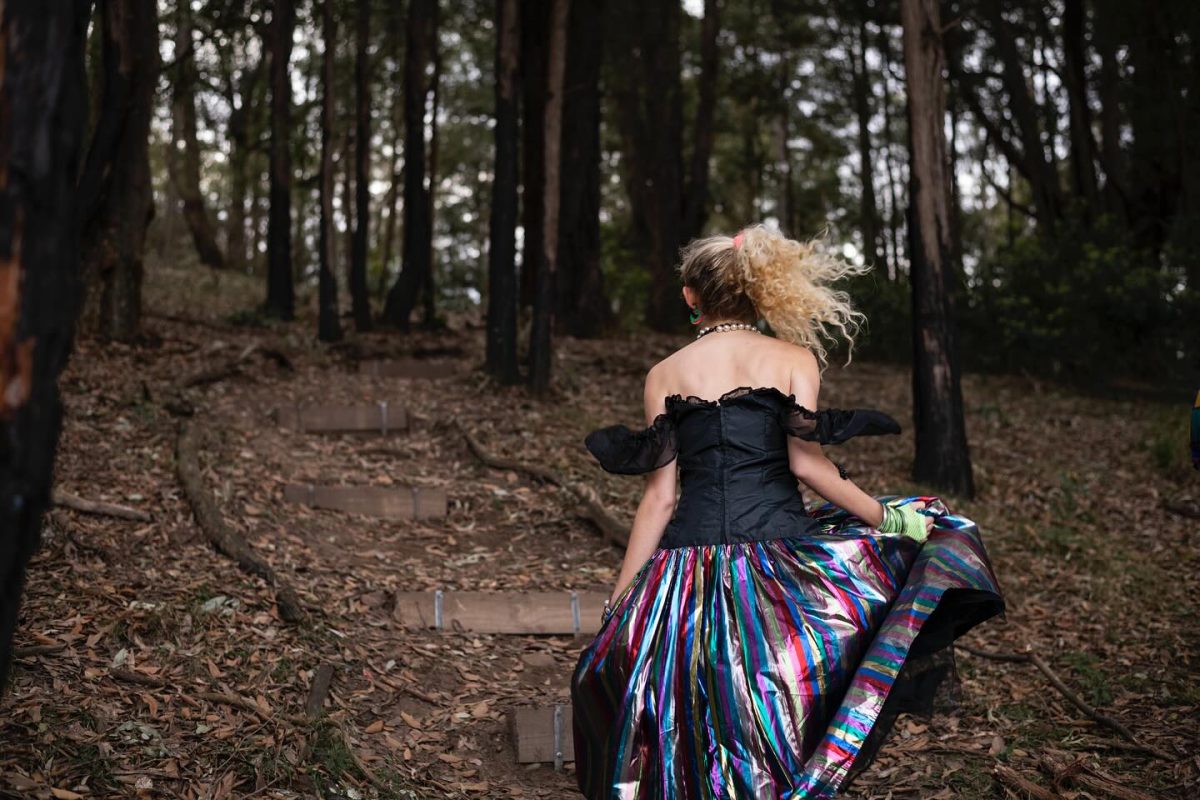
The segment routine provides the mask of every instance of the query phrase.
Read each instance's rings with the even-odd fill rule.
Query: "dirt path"
[[[450,423],[456,417],[496,454],[542,464],[596,485],[612,508],[630,515],[641,481],[604,474],[580,444],[588,429],[613,422],[637,423],[644,370],[679,342],[651,337],[604,343],[562,342],[557,396],[541,403],[481,377],[482,339],[478,330],[426,338],[375,335],[327,352],[308,342],[308,330],[213,328],[157,320],[154,340],[135,349],[81,342],[65,381],[68,415],[59,472],[62,487],[80,496],[135,506],[155,515],[151,523],[135,523],[58,510],[32,568],[19,645],[52,651],[21,658],[0,718],[0,787],[23,797],[124,797],[571,797],[572,771],[516,764],[505,715],[517,706],[567,700],[567,680],[582,642],[570,638],[403,631],[391,616],[394,592],[415,590],[608,590],[621,560],[558,490],[480,466]],[[1197,643],[1187,622],[1197,606],[1197,525],[1160,509],[1161,497],[1198,501],[1195,478],[1155,467],[1158,408],[1080,398],[1028,380],[969,377],[964,391],[980,496],[951,507],[980,521],[1009,602],[1009,615],[971,635],[970,644],[994,650],[1038,649],[1088,699],[1179,760],[1165,764],[1127,750],[1072,709],[1029,668],[960,656],[962,707],[932,722],[902,719],[889,746],[847,797],[996,798],[1001,791],[991,771],[1000,762],[1047,786],[1038,758],[1063,752],[1156,797],[1195,797],[1200,766],[1184,754],[1197,752]],[[295,627],[279,621],[267,586],[240,573],[201,538],[174,477],[172,454],[177,421],[166,408],[181,377],[224,363],[254,341],[287,352],[294,370],[253,355],[237,376],[186,393],[212,437],[203,459],[206,484],[220,499],[227,520],[297,589],[310,619]],[[901,437],[846,445],[839,455],[861,486],[878,493],[915,490],[905,479],[911,447],[906,372],[859,363],[826,375],[824,405],[872,405],[894,414],[907,428]],[[295,482],[444,487],[450,512],[441,520],[383,521],[283,503],[282,485]],[[288,404],[381,401],[404,406],[414,418],[410,432],[386,436],[317,436],[280,428],[271,412]],[[400,355],[415,348],[449,350],[445,379],[378,379],[357,373],[360,357]],[[314,670],[323,663],[335,667],[325,722],[310,727],[301,721]]]

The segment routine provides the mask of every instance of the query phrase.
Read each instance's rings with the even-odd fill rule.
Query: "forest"
[[[849,470],[869,491],[937,495],[981,524],[1008,597],[1008,614],[958,647],[954,695],[932,720],[903,716],[877,761],[846,793],[854,798],[1191,798],[1200,794],[1198,643],[1190,628],[1200,584],[1200,474],[1189,459],[1187,419],[1200,381],[1200,6],[1190,0],[456,0],[6,0],[0,8],[0,796],[24,797],[532,798],[573,796],[567,677],[619,567],[638,487],[598,470],[580,442],[599,425],[640,420],[645,371],[693,337],[679,289],[679,249],[694,238],[762,222],[872,269],[842,286],[868,320],[851,353],[837,346],[822,385],[822,403],[876,405],[903,421],[903,436],[842,447]]]

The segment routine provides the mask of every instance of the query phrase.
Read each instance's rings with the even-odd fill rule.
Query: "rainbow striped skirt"
[[[938,497],[878,497],[891,505],[922,499],[936,518],[935,529],[923,546],[896,534],[882,534],[828,503],[812,511],[822,526],[805,536],[738,543],[659,548],[620,596],[612,614],[581,655],[572,679],[574,754],[579,790],[591,800],[817,800],[833,797],[870,763],[900,711],[930,713],[934,695],[954,666],[949,643],[978,623],[1004,611],[1004,603],[976,524],[950,512]]]

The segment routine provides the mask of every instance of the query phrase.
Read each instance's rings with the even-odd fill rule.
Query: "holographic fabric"
[[[660,546],[620,596],[611,615],[580,656],[571,684],[576,775],[581,793],[594,800],[816,800],[834,797],[873,757],[898,711],[923,707],[937,686],[938,672],[925,668],[927,658],[977,623],[1003,611],[1003,600],[975,523],[952,513],[938,497],[880,496],[880,501],[896,504],[922,499],[935,519],[935,529],[924,546],[896,534],[882,534],[828,503],[809,512],[807,523],[790,530],[764,530],[719,541]],[[726,406],[705,401],[681,409],[695,428],[716,426],[722,433],[704,448],[688,449],[699,437],[681,425],[676,432],[681,462],[691,457],[719,467],[708,480],[684,479],[682,492],[708,491],[735,467],[739,425],[761,438],[753,449],[759,470],[764,442],[774,451],[781,429],[746,426],[746,421],[787,396],[757,390]],[[716,457],[698,451],[714,447],[725,451]],[[708,417],[694,418],[694,409],[707,409]]]

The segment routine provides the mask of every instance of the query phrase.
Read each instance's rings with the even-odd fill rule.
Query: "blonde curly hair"
[[[829,286],[844,277],[867,273],[872,267],[852,264],[821,249],[819,240],[801,242],[787,238],[780,231],[757,223],[742,230],[736,237],[716,235],[694,240],[682,249],[679,273],[683,284],[698,292],[700,310],[710,318],[755,322],[762,317],[777,337],[811,349],[824,369],[827,364],[827,351],[823,340],[836,341],[838,334],[848,342],[847,365],[851,359],[854,338],[866,316],[852,307],[848,293]]]

